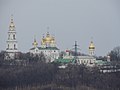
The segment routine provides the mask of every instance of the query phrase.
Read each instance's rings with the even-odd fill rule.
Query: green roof
[[[69,63],[73,61],[73,59],[56,59],[55,62],[64,63]]]
[[[60,50],[56,47],[46,47],[44,48],[40,47],[36,47],[40,50]],[[29,50],[34,50],[36,48],[32,48]]]
[[[107,61],[100,60],[96,60],[96,64],[100,65],[104,65],[108,63]]]

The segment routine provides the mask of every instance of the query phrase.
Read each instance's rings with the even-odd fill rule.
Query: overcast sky
[[[88,47],[90,43],[91,39],[93,36],[93,40],[96,47],[96,55],[105,55],[115,47],[120,45],[120,0],[0,0],[0,50],[5,50],[6,48],[7,33],[9,29],[9,26],[11,14],[13,14],[14,20],[14,22],[16,26],[18,45],[20,51],[27,52],[32,46],[34,36],[35,34],[40,47],[40,42],[43,34],[44,34],[48,31],[53,35],[55,36],[58,48],[62,49],[60,50],[64,50],[67,48],[72,48],[75,41],[77,41],[82,53],[88,53]],[[49,27],[49,30],[47,30],[47,27]]]

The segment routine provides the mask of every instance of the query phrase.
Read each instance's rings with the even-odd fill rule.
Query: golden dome
[[[50,36],[49,32],[47,32],[46,37],[42,38],[42,42],[45,43],[51,43],[55,42],[55,41],[54,37]]]
[[[49,42],[47,43],[51,42],[52,38],[50,37],[46,37],[45,40],[45,42]]]
[[[39,44],[36,42],[34,42],[33,45],[36,46]]]
[[[89,48],[90,49],[95,49],[95,47],[93,41],[91,41]]]
[[[36,47],[37,47],[38,43],[37,43],[36,39],[34,39],[33,46]]]

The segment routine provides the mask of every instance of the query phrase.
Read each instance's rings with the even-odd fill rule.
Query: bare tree
[[[112,61],[120,61],[120,46],[118,46],[114,48],[110,53],[111,62]]]

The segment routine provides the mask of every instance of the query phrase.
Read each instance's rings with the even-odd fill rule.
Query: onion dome
[[[90,49],[95,49],[95,47],[93,41],[91,41],[89,48]]]
[[[47,32],[45,40],[46,42],[50,42],[51,40],[51,38],[49,32]]]
[[[55,42],[55,38],[51,36],[50,36],[49,32],[47,32],[46,37],[43,37],[41,42],[42,46],[44,44],[54,44]]]
[[[34,39],[33,46],[36,47],[37,47],[38,43],[37,43],[36,39]]]

